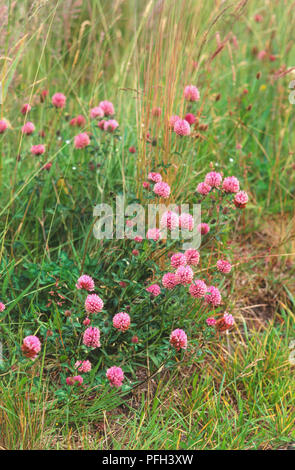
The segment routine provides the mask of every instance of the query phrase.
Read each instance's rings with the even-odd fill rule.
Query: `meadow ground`
[[[213,1],[179,0],[52,1],[7,1],[0,6],[1,113],[0,120],[0,364],[0,449],[291,449],[295,441],[294,419],[295,283],[294,163],[295,58],[292,16],[294,3],[286,0]],[[102,201],[114,206],[116,195],[144,205],[155,200],[155,193],[143,187],[150,171],[160,173],[171,189],[169,203],[202,203],[202,220],[211,226],[199,249],[201,259],[193,274],[220,289],[222,302],[214,306],[190,295],[184,285],[171,290],[161,284],[162,275],[169,270],[169,253],[182,249],[173,241],[97,240],[93,235],[93,207]],[[78,277],[85,272],[95,280],[95,291],[104,301],[97,315],[88,313],[93,326],[100,329],[101,346],[91,350],[81,339],[85,329],[85,292],[75,287]],[[208,196],[201,196],[195,189],[212,170],[225,177],[235,175],[250,198],[244,210],[235,206],[227,193],[213,187]],[[190,113],[194,118],[187,135],[181,136],[168,125],[172,115],[184,116]],[[85,373],[82,387],[68,381],[75,373],[75,362],[80,359],[91,361],[92,371]],[[183,328],[188,338],[187,348],[176,352],[168,342],[172,330]],[[105,371],[113,365],[122,367],[125,375],[122,387],[109,387]],[[114,116],[90,118],[90,110],[106,99],[115,106]],[[22,343],[25,337],[35,335],[42,342],[38,357],[32,361]],[[112,324],[114,314],[123,311],[131,315],[131,325],[125,333]],[[233,268],[227,276],[215,271],[217,258],[230,259]],[[195,101],[186,99],[183,89],[191,84],[197,87],[201,96]],[[220,320],[225,310],[235,317],[235,324],[222,330]],[[152,299],[145,287],[156,283],[160,285],[161,295]],[[56,92],[66,95],[66,103],[59,108],[51,99]],[[22,130],[27,122],[34,122],[35,130],[28,136]],[[100,127],[111,118],[120,124],[117,128]],[[217,326],[206,324],[209,314],[217,319]],[[28,102],[32,109],[20,110]],[[32,151],[32,145],[45,146]],[[79,143],[74,138],[82,133]]]

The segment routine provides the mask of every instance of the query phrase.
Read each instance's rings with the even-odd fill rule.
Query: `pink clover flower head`
[[[235,195],[234,204],[239,208],[245,208],[247,203],[249,199],[249,198],[246,192],[244,191],[240,191]]]
[[[187,114],[186,115],[184,119],[190,124],[188,125],[190,125],[194,124],[196,121],[196,116],[194,114],[190,113],[189,113]]]
[[[152,229],[148,229],[146,236],[147,239],[155,241],[158,241],[160,237],[160,230],[157,228],[150,228]]]
[[[174,131],[177,135],[184,136],[190,135],[191,131],[189,123],[185,120],[180,119],[176,121],[174,125]]]
[[[86,373],[90,371],[92,367],[91,362],[88,360],[84,360],[86,361],[76,361],[76,362],[74,366],[78,371],[82,373]]]
[[[176,329],[174,330],[173,330],[170,336],[170,344],[178,351],[181,349],[186,349],[187,347],[187,336],[185,332],[181,329]]]
[[[52,97],[52,104],[57,108],[62,108],[64,107],[66,103],[66,99],[65,95],[59,92],[56,92]]]
[[[206,320],[206,322],[208,326],[212,326],[216,325],[216,319],[213,317],[208,317]]]
[[[91,322],[91,320],[87,317],[86,317],[83,322],[83,325],[88,326]]]
[[[93,291],[95,286],[94,281],[91,276],[85,274],[81,276],[80,276],[76,284],[76,288],[79,289],[84,289],[88,291]]]
[[[186,229],[190,231],[193,230],[194,224],[194,220],[192,216],[188,213],[182,213],[179,217],[179,227],[182,229]]]
[[[222,177],[220,173],[213,171],[207,174],[205,178],[205,183],[212,187],[216,187],[216,188],[220,186],[222,181]]]
[[[32,122],[28,121],[29,122],[26,122],[22,128],[22,133],[26,135],[31,135],[35,130],[35,126]]]
[[[85,132],[81,133],[74,137],[74,145],[76,149],[80,149],[84,148],[90,144],[90,139],[87,133]]]
[[[167,198],[169,197],[170,193],[170,186],[166,183],[162,181],[157,183],[156,183],[153,190],[154,190],[154,193],[160,197]]]
[[[83,383],[83,378],[79,375],[75,376],[73,378],[74,383],[77,383],[80,387]]]
[[[89,313],[94,313],[94,314],[98,313],[103,309],[104,303],[102,299],[96,294],[89,294],[86,299],[85,302],[85,308],[88,314]]]
[[[200,235],[206,235],[210,230],[210,226],[206,223],[202,223],[197,226],[197,228],[198,232],[202,234]]]
[[[199,100],[200,99],[200,95],[199,91],[197,87],[192,85],[189,85],[185,87],[184,92],[184,96],[187,101],[191,101],[194,102]]]
[[[208,184],[204,182],[200,182],[202,183],[199,183],[196,190],[199,194],[204,195],[206,195],[211,191],[212,187]]]
[[[174,127],[175,123],[179,120],[181,120],[181,119],[178,115],[174,115],[170,117],[169,122],[169,127],[174,129]]]
[[[200,280],[194,280],[190,286],[189,288],[189,292],[192,297],[197,298],[203,298],[207,291],[207,287],[204,281]]]
[[[179,218],[178,214],[172,211],[167,211],[163,213],[163,214],[160,221],[160,226],[168,228],[169,230],[173,230],[179,227]]]
[[[223,316],[223,319],[226,325],[229,326],[233,326],[235,322],[234,317],[230,314],[226,312],[225,312]]]
[[[113,105],[110,101],[104,100],[99,103],[99,107],[103,110],[105,116],[111,116],[115,114],[115,110]]]
[[[188,265],[194,265],[192,266],[198,265],[200,259],[200,255],[198,251],[195,249],[191,248],[191,249],[186,250],[184,254],[185,257]]]
[[[4,303],[0,302],[0,313],[4,311],[5,309],[6,308]]]
[[[187,264],[187,260],[185,255],[183,253],[179,252],[172,255],[171,260],[171,265],[173,268],[177,268],[181,266],[185,266]]]
[[[31,336],[28,336],[23,339],[23,343],[21,349],[25,357],[29,358],[33,360],[38,356],[38,354],[41,350],[41,343],[38,337],[33,335],[29,335]]]
[[[31,108],[31,105],[28,103],[27,103],[23,105],[21,109],[21,113],[24,115],[25,115],[30,112]]]
[[[83,335],[83,344],[87,346],[87,347],[96,348],[100,347],[100,332],[99,328],[95,327],[90,327],[86,329]]]
[[[151,173],[148,173],[148,180],[149,180],[155,183],[158,183],[162,181],[162,177],[160,173],[153,172],[149,172]]]
[[[110,383],[111,387],[113,386],[118,388],[122,386],[122,383],[124,379],[124,374],[123,370],[119,367],[115,366],[113,366],[107,370],[106,375],[106,376]]]
[[[166,288],[170,290],[174,288],[177,284],[178,286],[178,282],[176,278],[176,274],[171,272],[167,272],[169,273],[164,274],[162,278],[162,285]]]
[[[226,177],[223,182],[222,187],[223,190],[228,193],[236,193],[238,192],[240,188],[239,181],[235,176],[229,176],[231,177]]]
[[[134,239],[135,242],[140,243],[143,241],[143,237],[141,236],[135,236]]]
[[[66,384],[70,386],[72,386],[76,384],[78,384],[78,386],[81,386],[83,383],[83,378],[79,375],[72,377],[67,377],[66,380]]]
[[[101,118],[104,117],[104,113],[103,109],[99,106],[95,107],[90,110],[90,115],[91,119]]]
[[[231,263],[226,260],[221,259],[217,261],[217,265],[216,265],[218,270],[223,273],[226,274],[230,272],[232,268]]]
[[[113,318],[113,326],[117,329],[121,330],[123,332],[127,331],[129,329],[131,321],[130,317],[127,313],[123,312],[119,312],[121,313],[117,313]]]
[[[117,121],[112,119],[111,120],[105,121],[104,126],[104,130],[109,132],[113,132],[119,125]]]
[[[162,109],[160,107],[156,107],[152,109],[152,115],[155,117],[160,117],[162,112]]]
[[[8,127],[8,123],[5,119],[1,119],[0,122],[0,134],[4,133]]]
[[[159,285],[158,284],[154,284],[146,288],[146,291],[155,297],[156,297],[161,294],[161,289]]]
[[[219,289],[213,286],[209,286],[207,289],[207,293],[205,295],[205,301],[209,304],[210,304],[214,307],[220,305],[221,301],[221,295]]]
[[[32,154],[37,156],[42,155],[45,151],[45,145],[41,144],[36,144],[38,145],[33,145],[31,148],[31,152]]]
[[[193,272],[190,266],[186,265],[187,266],[181,266],[178,268],[177,269],[175,273],[176,279],[180,285],[181,284],[184,285],[189,284],[192,282],[194,273]]]

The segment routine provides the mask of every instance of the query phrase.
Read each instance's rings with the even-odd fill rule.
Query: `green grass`
[[[115,193],[127,194],[130,201],[142,197],[141,185],[147,170],[159,165],[167,165],[167,177],[176,196],[195,202],[195,187],[213,162],[217,170],[237,175],[250,195],[250,202],[244,216],[237,222],[234,243],[240,270],[234,273],[230,300],[238,320],[237,329],[209,343],[202,361],[197,357],[186,358],[177,368],[162,372],[127,394],[106,393],[94,398],[92,388],[84,393],[82,404],[74,398],[66,403],[59,403],[50,386],[57,363],[43,357],[40,369],[0,372],[0,446],[9,449],[54,448],[129,449],[262,449],[284,447],[294,441],[294,368],[288,361],[288,344],[294,337],[294,175],[293,160],[294,138],[294,106],[289,103],[289,84],[294,75],[285,71],[295,65],[291,7],[283,2],[224,2],[220,5],[190,0],[166,3],[162,10],[157,1],[77,2],[51,2],[50,8],[40,2],[8,2],[1,31],[1,71],[2,91],[1,118],[9,118],[11,130],[0,136],[0,300],[8,299],[5,316],[0,316],[0,330],[9,344],[17,347],[40,313],[40,300],[51,284],[43,272],[51,262],[55,270],[65,253],[79,270],[86,255],[86,266],[105,258],[105,248],[89,235],[93,223],[92,208],[99,201],[113,202]],[[114,101],[121,139],[103,138],[91,121],[86,123],[86,130],[94,133],[92,161],[100,166],[97,171],[89,171],[89,155],[73,150],[72,141],[76,132],[46,103],[37,106],[39,93],[44,88],[65,93],[68,98],[66,112],[70,118],[81,113],[85,115],[102,99]],[[170,115],[184,113],[183,87],[195,82],[201,90],[201,101],[195,110],[201,123],[210,126],[192,140],[180,139],[168,132],[167,121]],[[46,160],[53,163],[52,171],[44,173],[29,151],[33,139],[22,137],[20,130],[25,118],[18,112],[25,101],[36,104],[28,118],[45,131]],[[276,61],[258,61],[254,48],[276,54]],[[150,116],[153,106],[163,106],[161,124]],[[142,366],[149,372],[153,370],[148,353]],[[216,32],[226,41],[222,50],[218,50]],[[149,130],[157,145],[146,144],[145,135]],[[255,23],[255,13],[262,13],[263,23]],[[269,316],[260,311],[260,304],[267,305]],[[127,151],[132,144],[138,149],[134,156]],[[58,322],[59,310],[52,317]]]

